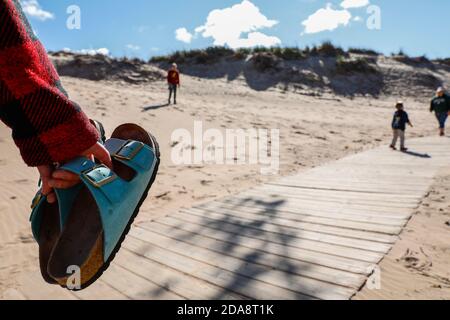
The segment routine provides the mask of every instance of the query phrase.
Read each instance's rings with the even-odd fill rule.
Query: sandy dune
[[[126,122],[136,122],[155,134],[160,142],[162,150],[162,164],[160,173],[148,199],[142,208],[137,223],[176,209],[237,192],[279,176],[260,176],[260,167],[252,165],[228,165],[176,166],[172,164],[170,156],[172,131],[179,128],[193,129],[194,120],[202,120],[205,128],[240,128],[244,129],[258,128],[281,129],[281,175],[287,175],[379,145],[388,144],[391,136],[390,125],[394,102],[398,97],[358,98],[349,99],[328,94],[317,97],[285,92],[277,89],[270,89],[259,92],[237,82],[230,83],[224,78],[208,80],[185,76],[179,96],[179,104],[175,106],[164,106],[167,98],[166,85],[162,82],[134,85],[119,81],[93,81],[64,77],[63,82],[72,99],[78,102],[89,116],[102,121],[110,134],[117,125]],[[448,247],[450,227],[446,226],[449,196],[447,172],[437,183],[435,189],[406,230],[403,238],[382,265],[386,288],[376,293],[363,291],[357,298],[450,298]],[[12,141],[9,130],[2,124],[0,128],[0,190],[0,298],[8,298],[20,284],[17,280],[24,272],[37,272],[37,246],[32,239],[28,219],[30,211],[29,206],[37,185],[37,171],[24,166]],[[426,99],[419,100],[406,96],[400,97],[404,100],[415,128],[407,132],[410,137],[424,136],[436,133],[435,119],[429,113]],[[425,267],[410,266],[416,259]],[[404,257],[408,248],[413,258]]]

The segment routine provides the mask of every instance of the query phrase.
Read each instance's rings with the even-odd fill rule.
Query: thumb
[[[94,159],[95,158],[108,167],[111,168],[113,167],[111,158],[110,154],[106,148],[101,144],[99,142],[92,146],[92,147],[85,151],[83,155],[88,156],[94,155]]]

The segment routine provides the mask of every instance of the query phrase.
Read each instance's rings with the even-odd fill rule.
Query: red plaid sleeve
[[[68,161],[95,144],[98,138],[98,133],[87,117],[75,103],[70,101],[61,85],[58,74],[49,60],[45,50],[34,34],[17,0],[0,0],[0,117],[3,122],[12,129],[13,138],[20,151],[23,158],[27,165],[36,166]]]

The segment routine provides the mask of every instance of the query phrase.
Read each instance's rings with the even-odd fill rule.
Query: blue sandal
[[[48,274],[62,286],[67,287],[67,282],[72,272],[78,268],[80,277],[78,285],[74,287],[70,284],[69,289],[84,289],[96,281],[108,267],[121,245],[150,188],[154,181],[158,170],[159,162],[159,148],[155,138],[137,125],[127,124],[116,129],[110,140],[106,141],[105,146],[111,154],[113,160],[114,170],[84,158],[76,159],[60,168],[79,175],[82,183],[71,189],[65,190],[56,190],[58,201],[61,232],[49,258],[47,269]],[[39,231],[43,222],[41,213],[44,202],[43,198],[38,201],[33,211],[32,222],[33,233],[36,239],[42,239]]]
[[[64,224],[62,222],[60,218],[60,207],[57,202],[53,204],[48,204],[46,197],[41,194],[40,190],[36,195],[32,202],[32,214],[30,218],[32,222],[32,230],[35,238],[39,245],[39,259],[40,269],[43,279],[50,284],[57,284],[57,281],[48,274],[47,268],[51,253],[58,239]],[[91,120],[91,124],[96,128],[99,134],[99,142],[103,144],[106,142],[105,130],[101,122],[93,120]],[[60,199],[65,198],[65,194],[70,195],[73,191],[77,192],[75,187],[72,191],[60,190],[55,190],[55,192]]]

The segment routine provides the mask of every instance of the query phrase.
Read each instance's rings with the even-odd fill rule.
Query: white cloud
[[[131,44],[129,44],[125,46],[127,47],[125,48],[135,51],[137,51],[141,49],[140,46]]]
[[[358,16],[357,16],[353,18],[353,21],[358,22],[362,21],[362,17]]]
[[[214,40],[214,45],[221,46],[227,45],[232,48],[262,46],[273,46],[281,44],[280,38],[269,36],[257,31],[264,28],[271,28],[279,23],[278,21],[269,19],[261,13],[258,7],[248,0],[244,0],[243,2],[224,9],[217,9],[210,12],[208,16],[205,24],[195,29],[195,33],[199,33],[205,38],[212,37]]]
[[[86,49],[76,50],[72,50],[69,48],[63,48],[63,51],[69,53],[75,53],[87,55],[100,55],[109,56],[110,52],[109,49],[105,48],[93,49]]]
[[[79,51],[80,53],[90,55],[97,55],[97,54],[101,55],[108,56],[110,53],[109,49],[105,48],[101,48],[97,49],[83,49]]]
[[[21,3],[23,11],[30,17],[38,19],[42,21],[45,21],[49,19],[54,19],[54,14],[48,11],[43,10],[37,0],[21,0]]]
[[[371,2],[368,0],[344,0],[341,4],[342,7],[346,9],[353,8],[358,8],[367,6]]]
[[[257,46],[270,47],[278,45],[282,44],[281,43],[280,39],[276,37],[270,36],[267,35],[260,32],[250,32],[252,33],[248,33],[247,38],[240,38],[233,41],[233,45],[230,45],[230,47],[235,48],[244,48]]]
[[[346,26],[350,21],[352,17],[351,13],[347,10],[336,10],[332,9],[331,4],[327,4],[326,8],[320,9],[310,16],[301,24],[305,26],[305,30],[304,32],[308,34],[321,32],[326,31],[331,31],[337,29],[340,25]]]
[[[175,33],[176,39],[182,42],[187,43],[191,43],[193,36],[186,28],[180,28],[175,31]]]

